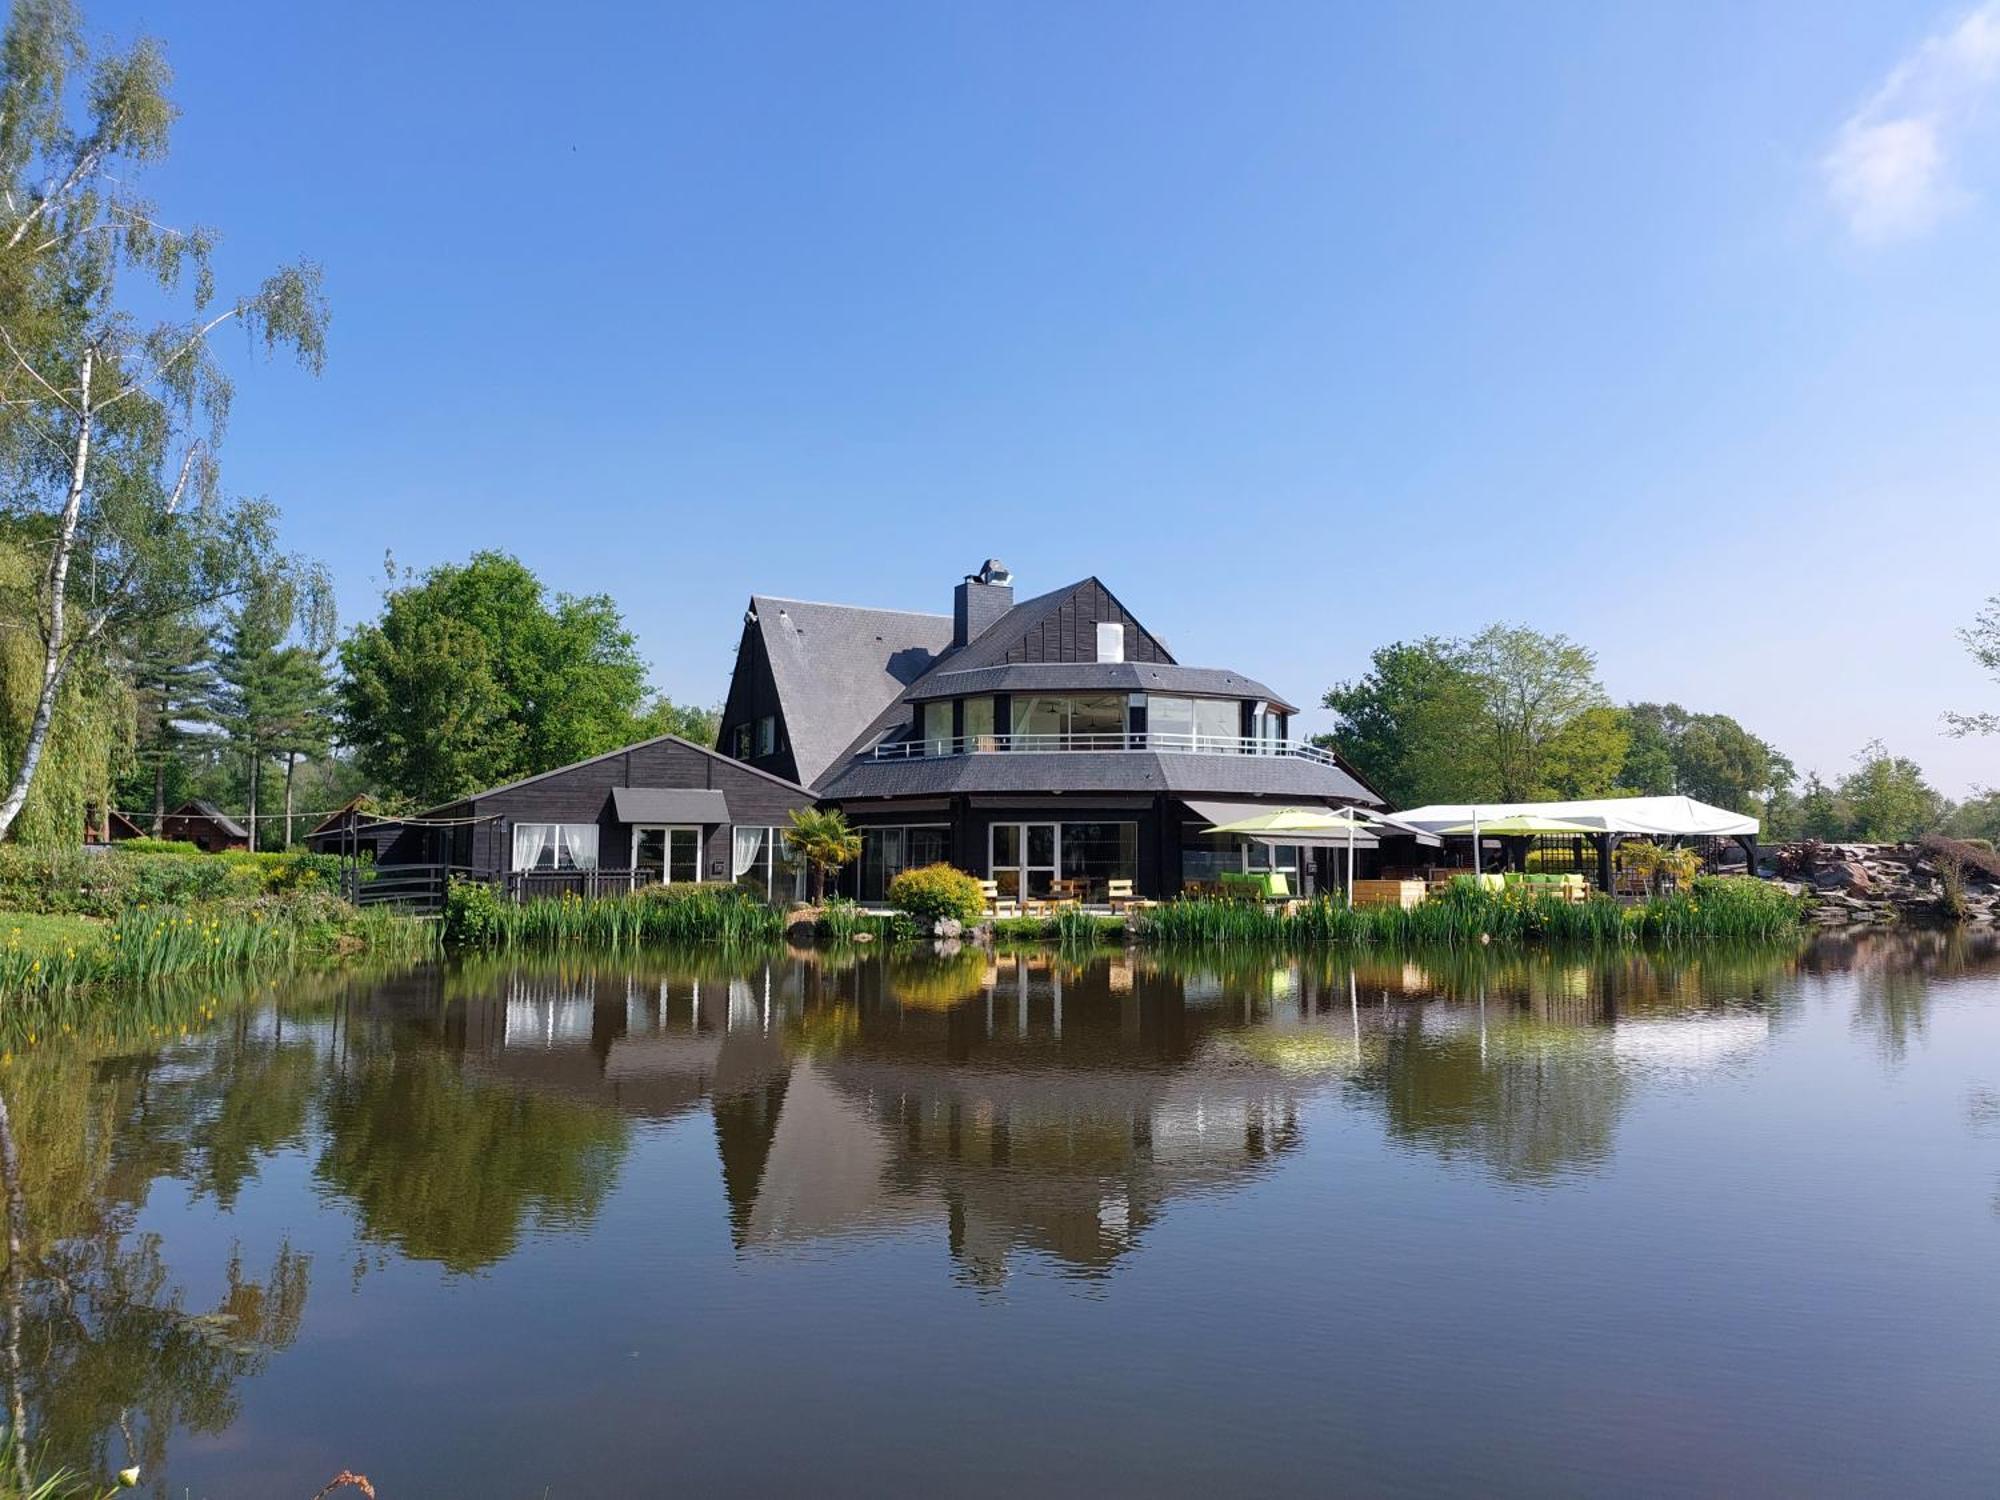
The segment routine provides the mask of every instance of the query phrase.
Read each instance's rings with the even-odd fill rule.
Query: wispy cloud
[[[1857,240],[1873,244],[1911,237],[1927,231],[1969,195],[1954,173],[1954,157],[2000,79],[2000,0],[1989,0],[1928,38],[1892,70],[1878,90],[1844,121],[1821,164],[1827,191]]]

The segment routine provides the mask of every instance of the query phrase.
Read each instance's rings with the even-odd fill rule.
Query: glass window
[[[1125,630],[1123,624],[1118,622],[1099,622],[1096,627],[1096,659],[1100,662],[1122,662],[1125,658]]]
[[[769,893],[770,871],[768,854],[772,831],[767,827],[738,827],[733,830],[731,878],[736,885],[759,896],[765,896]]]
[[[949,861],[949,828],[941,827],[910,827],[905,832],[905,869],[912,869]]]
[[[756,732],[757,755],[761,757],[776,753],[776,717],[767,715],[757,719]]]
[[[1299,847],[1291,845],[1274,846],[1254,840],[1245,841],[1247,868],[1254,872],[1274,870],[1295,873],[1299,867]]]
[[[1181,853],[1182,877],[1185,886],[1216,885],[1222,873],[1243,870],[1243,852],[1236,838],[1208,833],[1203,824],[1185,824],[1183,830]]]
[[[1070,700],[1071,719],[1070,730],[1080,748],[1113,749],[1122,746],[1126,720],[1126,703],[1123,695],[1080,697]]]
[[[667,830],[667,863],[666,878],[670,883],[697,882],[701,879],[701,830],[694,827],[672,827]]]
[[[952,703],[948,700],[927,702],[922,707],[922,730],[925,755],[946,755],[952,752]]]
[[[1190,699],[1165,697],[1155,694],[1148,697],[1147,712],[1147,729],[1149,737],[1158,736],[1161,748],[1170,749],[1192,748],[1195,729],[1194,704]]]
[[[1196,699],[1194,703],[1196,732],[1200,748],[1207,751],[1234,751],[1241,748],[1241,708],[1235,700]]]
[[[634,828],[632,851],[633,884],[640,885],[668,882],[695,882],[701,879],[701,829],[692,826],[678,827],[651,826]]]
[[[1065,823],[1061,829],[1062,875],[1065,880],[1080,880],[1085,884],[1084,898],[1091,901],[1108,900],[1110,880],[1136,880],[1138,873],[1137,824],[1129,822],[1110,823]]]
[[[1013,699],[1013,748],[1017,750],[1060,750],[1068,719],[1066,699],[1045,695],[1021,695]]]
[[[748,722],[735,726],[733,739],[735,759],[748,761],[752,754],[752,727]]]
[[[513,867],[516,871],[541,870],[595,870],[598,864],[598,827],[594,824],[519,823],[514,828]]]
[[[1013,824],[997,824],[992,827],[992,858],[995,866],[1019,866],[1021,826]]]
[[[994,701],[990,696],[964,699],[964,732],[969,749],[990,751],[996,748],[993,739],[995,732]]]

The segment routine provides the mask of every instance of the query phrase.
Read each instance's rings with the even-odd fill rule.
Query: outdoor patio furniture
[[[990,913],[995,916],[1017,915],[1020,911],[1019,903],[1011,897],[1001,897],[996,880],[985,879],[978,882],[984,900]]]
[[[1426,882],[1420,879],[1367,879],[1355,881],[1353,889],[1353,903],[1355,907],[1392,907],[1408,910],[1422,904],[1429,894]]]
[[[1131,879],[1110,879],[1108,883],[1107,903],[1114,914],[1153,907],[1157,902],[1137,896],[1135,892],[1135,882]]]

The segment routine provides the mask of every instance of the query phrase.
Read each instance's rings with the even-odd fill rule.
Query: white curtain
[[[752,827],[737,827],[734,832],[732,879],[741,880],[758,862],[762,855],[767,829]]]
[[[562,853],[568,864],[578,870],[595,870],[598,865],[598,827],[592,824],[558,825]],[[559,857],[558,864],[564,863],[564,858]]]
[[[522,823],[515,826],[513,867],[517,872],[536,869],[549,845],[553,825]]]

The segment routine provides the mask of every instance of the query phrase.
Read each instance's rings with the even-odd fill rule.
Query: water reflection
[[[1335,1112],[1418,1163],[1540,1195],[1609,1168],[1635,1100],[1757,1067],[1798,1014],[1801,974],[1841,997],[1839,1013],[1892,1068],[1922,1043],[1939,987],[2000,970],[1993,943],[1932,934],[1878,934],[1792,953],[1714,951],[1595,960],[1469,954],[1447,961],[1309,961],[1241,953],[1198,960],[1112,952],[1076,962],[1048,952],[682,960],[619,966],[488,962],[311,980],[231,1006],[193,995],[132,1033],[44,1042],[1,1074],[22,1154],[21,1395],[51,1456],[100,1474],[137,1462],[158,1473],[172,1432],[220,1433],[238,1420],[241,1387],[295,1342],[307,1317],[313,1262],[281,1229],[211,1241],[206,1264],[148,1225],[148,1209],[182,1201],[232,1217],[279,1163],[374,1252],[430,1268],[430,1283],[491,1274],[537,1236],[586,1240],[621,1191],[673,1198],[678,1214],[707,1216],[717,1251],[747,1270],[899,1240],[942,1245],[952,1277],[989,1290],[1030,1268],[1089,1283],[1112,1277],[1179,1206],[1283,1174]],[[1963,1105],[1975,1132],[1993,1132],[1999,1081]],[[642,1146],[667,1139],[679,1154],[643,1158]]]

